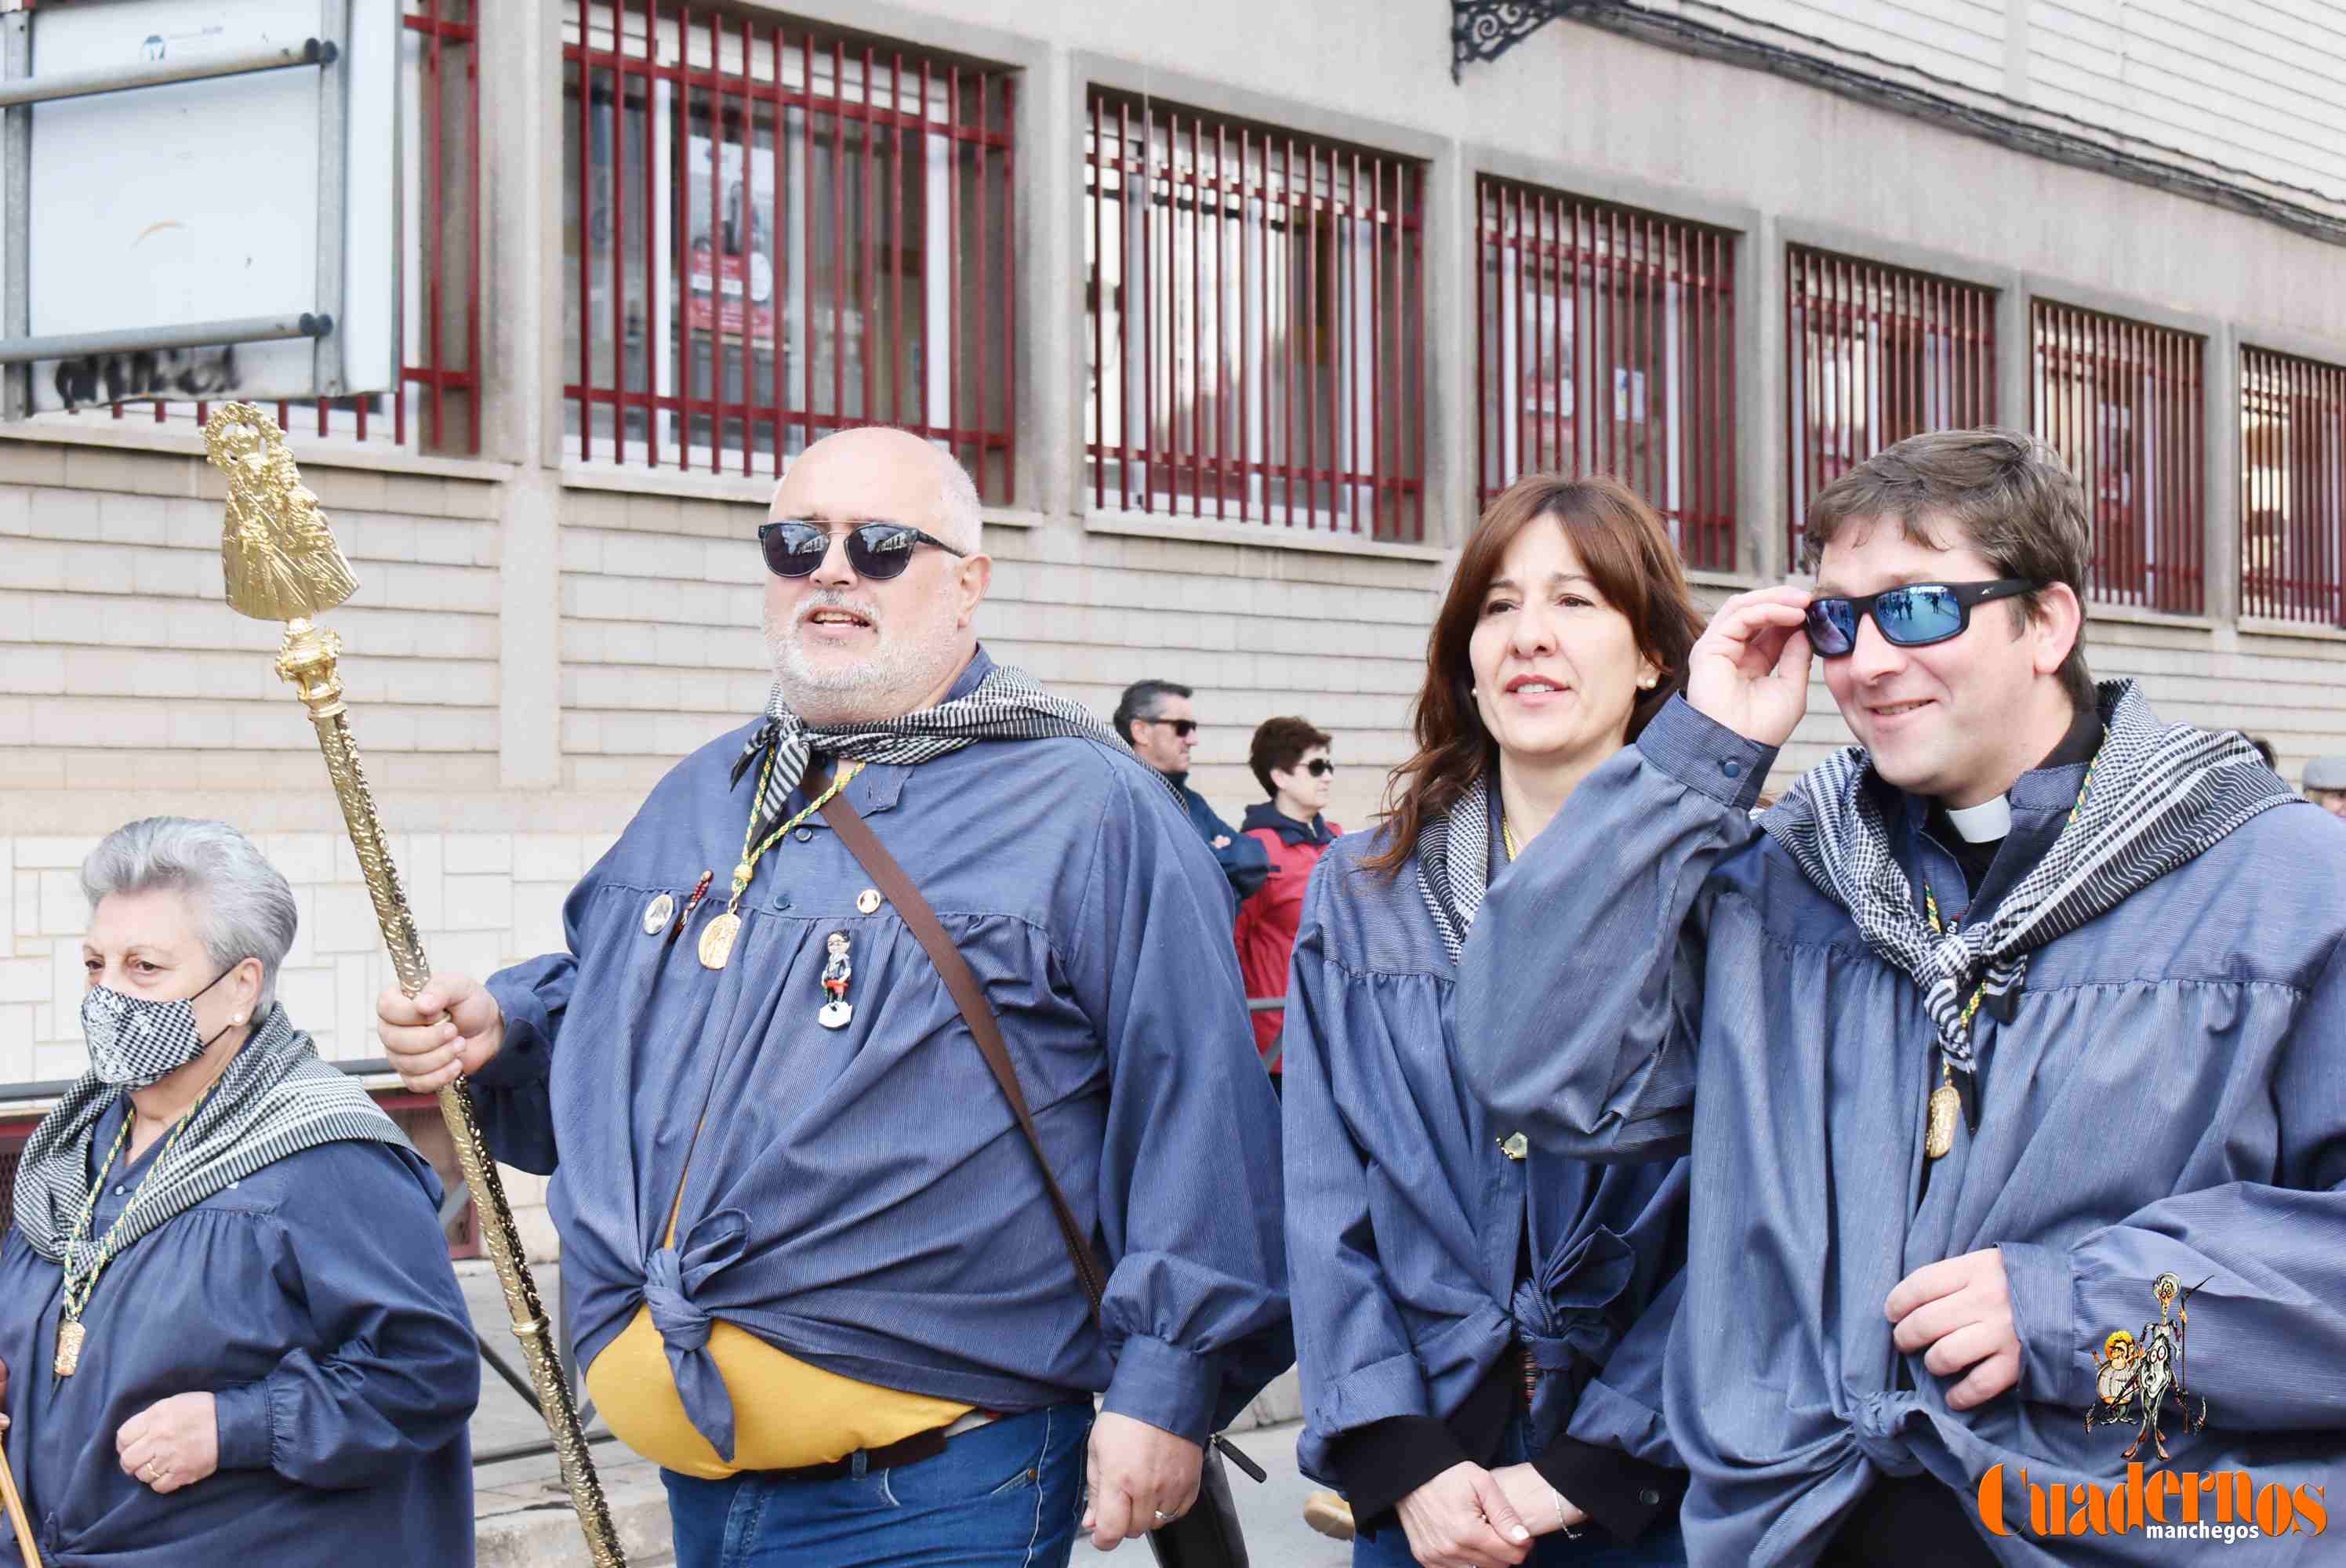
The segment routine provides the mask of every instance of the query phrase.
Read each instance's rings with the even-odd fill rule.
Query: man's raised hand
[[[480,1072],[502,1049],[505,1019],[496,999],[476,981],[463,975],[435,974],[413,1000],[396,989],[385,989],[378,998],[378,1034],[394,1071],[411,1092],[435,1093],[459,1074]]]
[[[1690,653],[1687,700],[1696,710],[1750,741],[1774,748],[1788,740],[1807,708],[1807,687],[1811,651],[1801,628],[1811,594],[1798,587],[1778,586],[1736,595],[1722,605]]]

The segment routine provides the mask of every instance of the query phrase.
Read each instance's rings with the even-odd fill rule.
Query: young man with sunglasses
[[[2171,1562],[2174,1547],[2142,1529],[2142,1481],[2107,1424],[2141,1415],[2107,1405],[2109,1340],[2165,1316],[2154,1287],[2168,1274],[2189,1288],[2188,1420],[2166,1421],[2177,1469],[2318,1498],[2346,1452],[2346,838],[2295,800],[2242,738],[2164,724],[2132,682],[2091,683],[2079,648],[2089,544],[2082,491],[2054,453],[2025,434],[1992,430],[1927,433],[1886,449],[1821,492],[1806,522],[1816,588],[1772,587],[1729,599],[1694,651],[1688,691],[1576,795],[1570,834],[1545,833],[1490,887],[1464,950],[1458,1037],[1475,1091],[1536,1145],[1590,1158],[1692,1155],[1688,1285],[1665,1364],[1667,1420],[1691,1473],[1683,1529],[1695,1564]],[[1755,823],[1748,811],[1807,707],[1812,658],[1859,744],[1810,772]],[[2259,1548],[2282,1563],[2317,1560],[2316,1521],[2303,1514]]]
[[[1149,678],[1127,687],[1110,720],[1118,736],[1126,740],[1140,759],[1163,775],[1183,800],[1193,827],[1215,855],[1236,901],[1245,901],[1261,887],[1270,874],[1270,860],[1260,846],[1221,820],[1203,796],[1189,786],[1190,758],[1198,727],[1191,705],[1193,688],[1166,680]]]
[[[564,1240],[564,1284],[589,1391],[616,1433],[663,1467],[683,1568],[847,1568],[936,1556],[972,1565],[1066,1563],[1079,1520],[1104,1549],[1181,1516],[1198,1493],[1203,1442],[1292,1358],[1285,1302],[1277,1107],[1250,1044],[1221,878],[1164,784],[1092,717],[986,656],[974,628],[990,578],[974,488],[949,455],[905,432],[864,428],[821,440],[790,464],[758,539],[774,686],[765,710],[680,763],[566,901],[567,950],[476,981],[437,975],[415,1000],[382,993],[380,1034],[407,1084],[424,1092],[468,1074],[498,1157],[553,1176],[548,1206]],[[949,985],[877,874],[831,826],[835,795],[862,819],[942,926],[991,1007],[1074,1227],[1109,1269],[1096,1319],[1027,1142]]]

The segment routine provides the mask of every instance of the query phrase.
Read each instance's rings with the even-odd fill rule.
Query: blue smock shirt
[[[479,1355],[436,1215],[439,1182],[413,1152],[373,1142],[335,1142],[282,1157],[169,1219],[124,1249],[104,1270],[81,1318],[88,1335],[76,1375],[60,1380],[50,1373],[62,1308],[62,1271],[11,1228],[0,1245],[0,1359],[8,1369],[6,1448],[47,1568],[183,1568],[195,1563],[298,1568],[469,1564],[474,1561],[473,1488],[467,1426],[479,1395]],[[191,1391],[215,1395],[219,1469],[205,1480],[160,1495],[119,1468],[117,1431],[162,1399]],[[107,1176],[90,1233],[102,1237],[160,1153],[161,1141]],[[94,1127],[93,1148],[110,1151],[128,1106],[120,1101]],[[20,1563],[12,1532],[0,1528],[0,1564]]]
[[[2335,1483],[2346,1449],[2346,830],[2317,810],[2270,809],[2095,919],[2034,951],[2009,1020],[1975,1015],[1982,1114],[1924,1178],[1923,1109],[1934,1075],[1933,1024],[1912,981],[1886,963],[1748,813],[1774,756],[1674,698],[1632,747],[1581,783],[1566,832],[1544,832],[1490,889],[1462,958],[1461,1056],[1478,1095],[1547,1148],[1596,1158],[1693,1148],[1687,1289],[1665,1366],[1665,1411],[1691,1477],[1682,1523],[1696,1564],[1808,1563],[1880,1476],[1934,1476],[1975,1519],[1980,1481],[2002,1465],[2004,1534],[1981,1538],[2004,1563],[2168,1563],[2209,1555],[2145,1531],[2038,1534],[2027,1488],[2125,1488],[2130,1429],[2086,1427],[2106,1337],[2159,1320],[2153,1281],[2167,1271],[2191,1288],[2187,1385],[2209,1412],[2199,1431],[2167,1410],[2168,1465],[2144,1442],[2145,1469],[2298,1492]],[[2001,1250],[2022,1361],[2016,1388],[1964,1412],[1946,1406],[1953,1381],[1893,1345],[1885,1298],[1915,1268],[1992,1247]],[[2068,764],[2030,770],[2013,785],[2006,857],[2032,865],[2062,830],[2086,769]],[[1954,921],[1970,914],[1960,868],[1921,832],[1921,802],[1891,802],[1891,850]],[[2339,1549],[2300,1512],[2280,1538],[2240,1544],[2261,1563],[2334,1562]],[[2198,1520],[2216,1519],[2213,1492],[2196,1500]]]
[[[729,965],[707,970],[695,951],[740,858],[756,774],[728,780],[748,728],[709,745],[672,771],[565,906],[569,951],[505,970],[489,982],[507,1017],[504,1052],[474,1083],[498,1157],[553,1176],[549,1190],[582,1366],[589,1364],[634,1316],[656,1271],[659,1322],[689,1417],[722,1454],[730,1448],[730,1403],[702,1348],[709,1319],[728,1320],[795,1357],[858,1380],[997,1410],[1025,1410],[1105,1390],[1106,1408],[1199,1441],[1290,1362],[1276,1104],[1253,1047],[1231,942],[1223,876],[1157,777],[1132,758],[1077,738],[976,743],[916,766],[869,765],[843,792],[927,899],[992,1002],[1053,1170],[1110,1270],[1102,1332],[1094,1328],[1028,1149],[949,992],[893,908],[858,909],[873,881],[816,814],[759,860]],[[851,938],[852,1021],[835,1030],[819,1023],[828,937]],[[712,891],[677,942],[646,931],[648,910],[665,892],[680,907],[705,870]],[[950,694],[965,694],[991,666],[981,650]],[[671,1208],[678,1214],[673,1257],[660,1255]]]
[[[1457,1070],[1454,1000],[1461,981],[1422,897],[1413,857],[1392,878],[1362,864],[1382,846],[1373,830],[1340,838],[1314,872],[1292,957],[1283,1042],[1290,1245],[1296,1269],[1294,1304],[1306,1424],[1298,1450],[1305,1472],[1338,1484],[1331,1448],[1343,1433],[1395,1417],[1450,1417],[1514,1345],[1526,1349],[1543,1373],[1527,1416],[1535,1450],[1568,1435],[1658,1466],[1678,1464],[1660,1410],[1661,1364],[1683,1253],[1686,1169],[1678,1158],[1608,1166],[1540,1153],[1512,1159],[1504,1150],[1513,1125],[1494,1119],[1469,1094]]]

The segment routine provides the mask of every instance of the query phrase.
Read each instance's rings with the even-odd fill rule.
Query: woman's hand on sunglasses
[[[1754,743],[1772,748],[1783,745],[1806,710],[1809,669],[1812,653],[1803,629],[1810,592],[1792,586],[1775,586],[1739,595],[1724,602],[1690,653],[1687,697],[1697,710]]]

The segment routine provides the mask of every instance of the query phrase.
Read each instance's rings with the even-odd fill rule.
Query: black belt
[[[943,1453],[957,1422],[920,1432],[880,1448],[860,1451],[864,1471],[903,1468]],[[856,1453],[837,1460],[804,1466],[740,1472],[775,1480],[797,1482],[815,1482],[846,1478],[856,1473]],[[976,1430],[971,1426],[964,1426],[961,1430]],[[993,1419],[994,1412],[982,1412]]]

